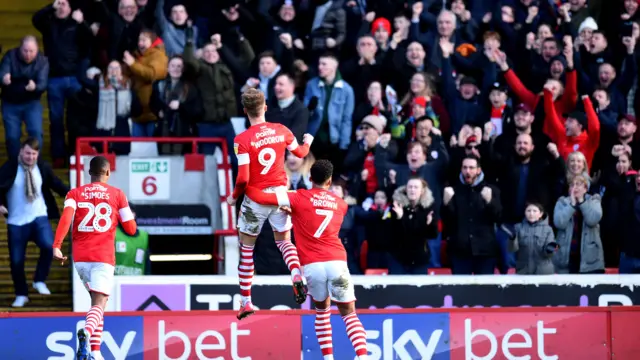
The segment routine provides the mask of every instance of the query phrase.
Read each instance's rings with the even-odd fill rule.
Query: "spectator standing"
[[[50,166],[39,159],[40,144],[36,138],[30,137],[22,143],[19,156],[10,159],[0,167],[0,214],[6,217],[11,271],[16,297],[12,307],[23,307],[28,301],[28,290],[24,267],[27,245],[30,239],[40,248],[40,256],[34,276],[33,288],[40,294],[45,295],[51,294],[45,283],[49,272],[53,254],[53,232],[49,221],[61,217],[51,190],[64,197],[69,189],[60,179],[55,176]]]
[[[167,67],[168,61],[162,40],[151,30],[142,30],[140,34],[138,42],[138,49],[134,56],[127,51],[124,54],[123,62],[128,66],[131,73],[132,87],[140,103],[142,113],[133,119],[132,134],[133,137],[153,137],[155,131],[158,118],[151,110],[150,104],[153,87],[153,82],[163,79],[167,76]]]
[[[584,175],[578,175],[573,178],[569,188],[569,195],[560,197],[556,204],[554,214],[554,225],[558,230],[556,241],[559,246],[559,250],[553,261],[558,273],[586,274],[591,273],[604,273],[605,266],[603,248],[600,236],[600,221],[602,217],[601,196],[588,194],[589,181]]]
[[[202,116],[203,111],[201,99],[195,86],[185,79],[183,72],[184,68],[184,62],[181,56],[177,55],[172,57],[169,61],[167,78],[154,83],[150,103],[150,108],[158,118],[158,135],[164,137],[191,137],[193,133],[192,129]],[[179,155],[189,151],[189,144],[179,143],[166,143],[160,145],[160,153]]]
[[[38,139],[38,144],[42,144],[43,138],[43,110],[40,100],[42,95],[47,88],[49,69],[49,64],[47,58],[39,52],[37,41],[34,36],[28,35],[22,39],[20,47],[8,51],[4,56],[0,64],[0,79],[2,79],[2,116],[5,129],[5,138],[9,159],[16,159],[21,150],[20,140],[22,132],[22,122],[25,123],[28,136]]]
[[[366,260],[366,269],[388,269],[388,251],[391,244],[390,240],[394,238],[394,229],[390,206],[387,195],[384,190],[380,189],[376,191],[372,201],[370,199],[363,202],[361,207],[356,210],[357,223],[364,228],[364,239],[367,243]]]
[[[320,55],[327,51],[338,51],[346,39],[346,14],[341,1],[323,0],[313,0],[312,2],[315,7],[311,21],[311,26],[309,34],[309,38],[311,55],[311,62],[312,66],[316,63]]]
[[[136,94],[132,90],[132,85],[130,79],[123,74],[121,62],[115,61],[111,61],[107,68],[106,74],[101,75],[96,67],[89,70],[92,82],[92,88],[97,89],[98,105],[97,118],[94,136],[116,136],[131,137],[129,121],[132,116],[132,107],[133,103],[140,103],[135,98]],[[115,143],[110,145],[117,154],[128,154],[130,150],[130,144],[126,143]]]
[[[640,176],[636,173],[633,177],[633,182],[626,186],[623,198],[622,210],[621,214],[623,217],[622,225],[623,223],[623,236],[621,240],[621,249],[619,270],[620,274],[636,274],[640,273],[640,243],[638,240],[638,234],[640,234]]]
[[[77,74],[83,60],[89,55],[88,51],[93,35],[89,27],[84,21],[84,16],[81,10],[72,11],[68,0],[55,0],[53,4],[46,6],[35,14],[32,19],[33,25],[43,35],[44,52],[49,62],[49,76],[47,88],[47,96],[49,111],[51,147],[51,153],[54,167],[63,167],[67,161],[68,153],[65,142],[65,106],[69,98],[79,91],[81,86],[77,78]]]
[[[606,267],[613,267],[618,265],[621,257],[620,246],[624,243],[625,247],[634,243],[626,243],[623,241],[625,234],[624,232],[633,221],[629,219],[625,211],[629,211],[628,205],[628,201],[634,198],[634,191],[628,191],[630,187],[632,190],[637,173],[632,168],[631,156],[626,151],[622,151],[617,153],[616,166],[610,166],[603,170],[600,182],[601,186],[605,188],[602,200],[603,217],[601,223],[601,230],[600,234],[602,240]],[[633,247],[629,247],[628,256],[635,257]]]
[[[552,82],[547,82],[544,91],[544,107],[546,115],[545,123],[546,133],[552,141],[557,145],[562,157],[567,158],[570,153],[576,151],[580,151],[585,155],[588,165],[590,166],[600,142],[600,122],[588,95],[583,95],[584,112],[578,111],[572,111],[563,123],[557,112],[553,103],[553,95],[555,84]]]
[[[318,76],[310,80],[307,84],[305,94],[305,102],[311,111],[307,132],[315,136],[312,151],[317,159],[331,159],[338,170],[335,172],[340,173],[342,162],[343,152],[348,148],[351,141],[352,120],[355,104],[353,88],[343,79],[338,69],[338,59],[333,55],[326,54],[320,57],[318,68]]]
[[[211,37],[212,42],[204,46],[201,59],[196,58],[194,54],[194,38],[190,35],[185,49],[184,58],[185,66],[196,75],[196,86],[200,93],[203,102],[204,114],[202,120],[197,125],[199,137],[221,137],[226,139],[228,152],[232,152],[235,133],[230,119],[237,114],[233,75],[227,66],[221,61],[218,51],[222,46],[221,38],[218,34]],[[202,144],[200,151],[206,154],[213,154],[215,150],[215,144]],[[237,172],[237,160],[235,156],[230,156],[235,175]]]
[[[430,250],[427,244],[428,239],[432,239],[438,236],[437,222],[434,222],[433,208],[434,200],[433,195],[425,180],[418,177],[412,177],[405,186],[401,186],[394,192],[393,199],[394,203],[392,208],[394,221],[392,225],[393,235],[390,246],[390,256],[388,260],[389,275],[422,275],[427,274],[428,266],[430,259]]]
[[[480,162],[477,157],[467,155],[463,160],[459,183],[444,190],[442,215],[445,228],[449,232],[448,249],[450,258],[452,273],[458,275],[475,275],[493,274],[496,266],[499,247],[496,239],[495,228],[500,221],[502,209],[500,201],[500,191],[494,186],[489,184],[485,181]]]
[[[396,145],[389,134],[382,134],[386,124],[386,119],[382,116],[374,115],[370,115],[364,118],[360,127],[363,134],[362,140],[351,144],[344,161],[344,170],[350,173],[357,174],[354,184],[355,189],[353,193],[357,199],[361,201],[368,197],[373,196],[376,190],[384,185],[384,178],[383,165],[391,161],[395,158],[397,151]]]
[[[277,102],[267,108],[265,117],[268,122],[277,123],[284,125],[295,135],[299,143],[303,143],[303,136],[307,129],[309,120],[309,111],[297,97],[295,93],[295,80],[290,74],[284,73],[277,76],[275,80],[274,93]]]
[[[527,205],[525,213],[525,219],[520,223],[515,225],[515,230],[514,237],[510,241],[509,247],[511,252],[517,252],[516,267],[517,274],[524,275],[549,275],[554,274],[554,266],[551,258],[557,249],[557,244],[555,241],[553,230],[548,223],[548,218],[545,214],[542,205],[532,203]]]
[[[117,7],[117,14],[113,13],[108,7],[106,1],[99,0],[98,3],[98,21],[100,28],[104,28],[108,39],[105,43],[100,43],[101,48],[100,55],[103,65],[114,59],[121,59],[126,52],[132,53],[140,47],[138,45],[140,33],[145,28],[144,17],[138,14],[139,8],[135,0],[119,0]]]
[[[165,4],[165,0],[159,0],[156,5],[155,11],[156,23],[165,46],[166,53],[169,58],[175,55],[180,55],[184,52],[187,41],[187,22],[189,18],[186,7],[180,3],[173,5],[171,9],[170,19],[167,19],[164,9]],[[198,40],[198,28],[192,25],[193,37]]]
[[[501,198],[503,213],[502,226],[496,230],[496,234],[501,252],[501,260],[498,268],[503,275],[515,265],[514,261],[513,252],[508,250],[508,235],[509,229],[522,222],[524,214],[528,214],[526,203],[537,203],[543,213],[549,213],[553,208],[558,193],[556,190],[564,177],[565,167],[556,145],[550,142],[547,147],[548,154],[534,153],[533,138],[528,134],[522,134],[517,137],[515,148],[516,156],[506,157],[506,161],[501,163],[497,166],[498,172],[497,183],[501,190]]]

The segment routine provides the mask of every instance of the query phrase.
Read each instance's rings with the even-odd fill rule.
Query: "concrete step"
[[[27,35],[31,35],[33,36],[40,37],[40,33],[32,26],[30,18],[28,23],[22,23],[14,24],[11,26],[7,26],[2,28],[2,37],[7,38],[11,38],[20,40],[22,38]],[[23,19],[19,21],[24,21]],[[38,41],[41,43],[41,40]]]
[[[35,12],[29,11],[0,11],[0,23],[3,27],[4,30],[17,25],[22,26],[32,26],[32,17]]]
[[[15,1],[7,0],[0,0],[0,12],[6,12],[10,13],[21,12],[29,12],[34,13],[43,7],[52,3],[52,1],[44,0]]]
[[[71,285],[68,280],[48,280],[46,283],[48,287],[52,294],[59,294],[63,295],[71,293]],[[8,279],[0,279],[0,294],[14,294],[14,288],[12,280]],[[31,286],[31,281],[28,281],[29,289],[29,296],[34,295],[38,295],[35,289]]]
[[[54,294],[46,296],[37,294],[29,294],[29,303],[22,309],[27,310],[31,307],[57,307],[66,309],[68,312],[72,307],[72,297],[68,294]],[[15,294],[0,294],[0,307],[10,307],[15,299]]]
[[[25,307],[21,308],[5,307],[0,306],[0,313],[15,312],[25,313],[32,312],[66,312],[71,311],[71,308],[67,306],[33,306],[29,302]]]
[[[70,276],[70,269],[57,266],[52,266],[48,277],[48,281],[53,281],[53,280],[69,282]],[[11,272],[10,268],[6,267],[2,267],[0,270],[0,280],[11,280]],[[29,283],[34,276],[36,267],[26,267],[25,270],[26,276]]]
[[[25,257],[25,267],[36,267],[39,256],[39,253],[27,253]],[[9,267],[10,265],[9,258],[7,257],[0,257],[0,267]],[[59,263],[55,262],[51,265],[53,266],[51,267],[60,266]]]

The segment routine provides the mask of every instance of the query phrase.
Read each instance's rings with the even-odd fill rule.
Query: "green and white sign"
[[[129,199],[133,201],[146,200],[170,200],[170,194],[171,183],[170,174],[170,158],[149,158],[147,159],[130,159],[129,164]]]

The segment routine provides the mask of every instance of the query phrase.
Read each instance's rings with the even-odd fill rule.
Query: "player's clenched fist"
[[[234,199],[232,195],[231,195],[227,197],[226,202],[229,204],[227,205],[234,206],[236,203],[236,199]]]
[[[311,134],[305,133],[303,136],[303,143],[311,145],[314,139],[314,135],[313,137]]]

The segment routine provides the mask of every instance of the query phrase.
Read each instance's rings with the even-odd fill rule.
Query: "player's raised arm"
[[[118,207],[120,209],[118,210],[119,220],[125,232],[129,235],[135,235],[137,230],[137,226],[134,215],[130,208],[128,201],[124,193],[120,192]]]
[[[60,250],[64,239],[68,233],[68,232],[73,221],[73,219],[77,205],[75,200],[69,192],[65,199],[63,212],[57,227],[54,239],[53,250],[54,248],[54,257],[55,259],[64,261],[67,258],[62,256],[61,250]]]
[[[233,192],[227,199],[227,202],[232,205],[236,203],[235,202],[242,194],[245,190],[250,178],[250,156],[248,150],[245,146],[237,143],[234,143],[234,151],[236,155],[238,162],[238,174]]]
[[[286,141],[287,145],[287,149],[294,155],[299,158],[304,158],[309,153],[310,147],[313,141],[314,137],[306,132],[303,136],[303,145],[299,146],[296,138],[291,131],[287,129]]]

